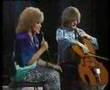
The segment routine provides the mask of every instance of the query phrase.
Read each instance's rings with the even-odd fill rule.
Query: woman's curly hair
[[[38,8],[32,7],[27,7],[27,9],[26,7],[20,15],[18,23],[16,30],[16,33],[23,32],[29,32],[29,30],[31,30],[32,25],[37,22],[42,23],[44,19],[44,15],[42,11]]]

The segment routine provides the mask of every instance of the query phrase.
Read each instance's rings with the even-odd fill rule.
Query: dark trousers
[[[61,64],[61,66],[63,70],[63,72],[61,74],[61,86],[62,90],[89,90],[87,86],[85,85],[84,84],[81,80],[79,76],[78,67],[78,65],[68,64]]]

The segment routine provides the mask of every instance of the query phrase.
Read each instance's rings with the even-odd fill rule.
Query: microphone
[[[51,60],[51,57],[49,48],[46,49],[46,50],[49,60]],[[42,42],[45,42],[46,41],[44,37],[44,32],[41,31],[42,38]]]
[[[44,37],[44,34],[41,30],[42,42],[45,42],[46,41]]]

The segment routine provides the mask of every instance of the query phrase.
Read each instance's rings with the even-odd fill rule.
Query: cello
[[[96,49],[90,41],[90,40],[84,37],[85,38],[81,38],[81,42],[89,49],[89,53],[85,54],[84,54],[82,49],[80,48],[82,47],[77,46],[77,45],[73,47],[72,46],[72,50],[74,50],[76,54],[80,57],[80,63],[78,68],[79,74],[81,79],[84,83],[93,87],[96,87],[97,89],[98,90],[103,90],[100,88],[105,88],[103,87],[107,86],[109,78],[108,80],[108,72],[107,70],[102,63],[97,60],[96,58],[101,59],[107,60],[109,59],[102,57],[94,55],[96,54]]]

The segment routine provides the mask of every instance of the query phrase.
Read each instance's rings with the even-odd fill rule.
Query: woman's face
[[[35,33],[39,34],[41,30],[42,25],[41,24],[40,22],[36,22],[33,26],[32,28],[32,32]]]

